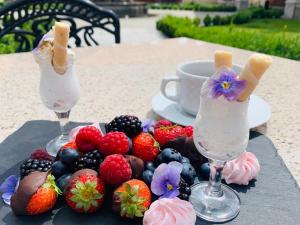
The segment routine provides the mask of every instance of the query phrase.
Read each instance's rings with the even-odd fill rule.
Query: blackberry
[[[75,161],[74,166],[74,170],[76,171],[87,168],[92,169],[96,171],[98,171],[100,163],[103,161],[100,152],[97,150],[93,150],[95,151],[89,152],[84,154]]]
[[[44,160],[32,159],[30,158],[23,162],[20,167],[20,172],[21,178],[22,178],[30,174],[30,173],[35,171],[46,172],[50,170],[53,162],[49,160]]]
[[[178,196],[180,199],[188,201],[189,199],[189,197],[191,193],[191,189],[187,182],[183,179],[180,180],[179,189],[180,195]]]
[[[138,118],[138,117],[126,115],[122,115],[118,117],[116,117],[109,123],[104,125],[107,133],[113,131],[117,131],[124,132],[127,136],[131,138],[139,134],[142,130],[142,123]]]

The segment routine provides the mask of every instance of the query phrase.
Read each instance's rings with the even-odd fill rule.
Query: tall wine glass
[[[234,190],[227,186],[221,183],[223,168],[226,162],[235,158],[241,154],[246,148],[249,137],[249,130],[247,117],[248,105],[248,101],[241,102],[235,101],[229,101],[222,96],[215,98],[210,97],[206,94],[201,93],[200,107],[196,119],[194,126],[194,142],[199,152],[209,159],[211,171],[209,182],[201,182],[192,186],[192,193],[190,197],[190,201],[193,205],[198,216],[205,220],[213,222],[224,222],[232,219],[238,215],[240,207],[240,198]]]
[[[62,75],[56,73],[53,68],[51,64],[47,63],[41,66],[40,67],[41,71],[40,88],[40,94],[43,104],[49,109],[54,111],[57,116],[59,120],[60,125],[61,135],[50,141],[46,146],[47,151],[50,155],[55,156],[61,147],[69,141],[68,131],[67,126],[71,109],[74,107],[78,100],[80,95],[80,86],[75,71],[73,60],[70,60],[66,73]]]

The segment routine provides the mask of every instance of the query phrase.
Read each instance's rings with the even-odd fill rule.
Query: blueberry
[[[153,176],[153,172],[149,170],[145,170],[142,175],[142,177],[146,184],[150,185],[152,181]]]
[[[61,191],[63,191],[65,186],[70,178],[71,178],[72,174],[64,174],[66,175],[62,175],[56,182],[56,184]]]
[[[209,163],[205,163],[201,165],[200,169],[200,173],[203,178],[207,180],[209,179],[210,173],[210,167]]]
[[[172,161],[174,161],[181,162],[182,158],[181,154],[177,151],[174,149],[170,148],[166,148],[162,151],[161,155],[162,153],[162,160],[164,163],[168,163]]]
[[[60,159],[62,163],[63,163],[69,166],[73,166],[71,165],[80,157],[79,153],[76,150],[68,148],[62,151]]]
[[[56,177],[54,178],[58,178],[65,174],[69,172],[67,166],[65,165],[60,161],[57,161],[53,163],[51,173]]]
[[[159,166],[162,162],[163,163],[162,157],[162,153],[161,153],[156,157],[155,162],[155,166]]]
[[[191,164],[186,163],[182,164],[183,166],[182,172],[181,173],[181,177],[190,185],[192,185],[193,184],[196,177],[196,172],[194,168]]]
[[[186,157],[182,157],[181,163],[190,163],[190,160]]]
[[[153,163],[151,162],[146,162],[145,165],[145,170],[149,170],[153,172],[154,172],[156,168],[155,167]]]

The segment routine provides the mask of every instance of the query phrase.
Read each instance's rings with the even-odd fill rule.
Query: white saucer
[[[174,123],[185,126],[192,125],[194,121],[195,117],[181,110],[178,104],[164,97],[161,92],[157,93],[152,99],[152,108],[155,113],[164,118]],[[250,101],[248,111],[248,117],[249,125],[250,129],[260,126],[268,121],[271,115],[271,110],[269,104],[259,97],[255,95],[250,95]],[[170,93],[171,90],[167,92]]]

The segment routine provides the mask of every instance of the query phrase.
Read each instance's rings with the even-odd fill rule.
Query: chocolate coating
[[[22,179],[16,192],[12,197],[11,200],[11,206],[12,210],[15,214],[16,215],[27,215],[26,209],[27,205],[31,198],[37,191],[45,182],[47,178],[48,172],[43,172],[35,171]]]
[[[139,178],[142,174],[144,170],[144,161],[141,159],[135,156],[129,155],[125,155],[126,160],[127,160],[131,167],[132,171],[132,178]]]
[[[206,158],[202,155],[200,153],[197,149],[193,141],[193,138],[181,137],[179,137],[167,143],[162,147],[165,148],[172,148],[176,150],[182,154],[180,155],[187,157],[190,161],[192,165],[196,168],[197,168],[204,163],[208,161],[207,158]]]

